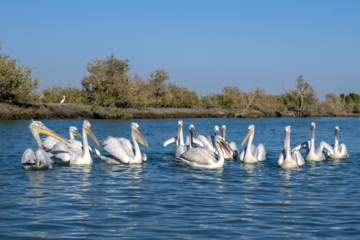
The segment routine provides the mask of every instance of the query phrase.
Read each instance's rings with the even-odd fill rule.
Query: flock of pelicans
[[[73,125],[69,129],[70,138],[69,140],[52,131],[39,121],[32,121],[29,127],[37,144],[37,151],[35,152],[31,149],[26,149],[20,161],[24,169],[38,169],[51,168],[53,163],[62,164],[74,164],[81,165],[92,164],[93,161],[91,155],[95,155],[107,164],[127,164],[140,163],[147,160],[146,154],[140,150],[139,144],[149,147],[145,138],[141,132],[137,123],[131,123],[131,140],[121,137],[119,138],[110,136],[104,140],[99,142],[91,129],[91,125],[88,120],[84,120],[81,135]],[[170,144],[175,144],[174,154],[176,160],[193,167],[209,169],[223,167],[225,159],[231,159],[240,158],[241,161],[247,163],[254,163],[266,160],[266,151],[263,144],[253,145],[255,126],[250,124],[248,131],[241,144],[242,148],[247,140],[247,146],[240,152],[235,142],[225,142],[226,128],[223,124],[221,128],[222,132],[220,136],[219,126],[215,126],[213,136],[196,135],[194,124],[189,124],[189,135],[184,139],[183,128],[183,123],[180,119],[178,123],[177,133],[176,137],[170,138],[163,143],[164,148]],[[284,150],[280,153],[277,161],[280,167],[288,169],[300,167],[305,164],[305,161],[322,161],[328,157],[334,159],[343,159],[349,157],[345,144],[339,144],[339,127],[335,126],[335,142],[332,146],[322,141],[318,147],[315,146],[315,123],[311,123],[311,140],[303,143],[291,150],[290,145],[290,126],[285,127],[285,133]],[[103,147],[107,154],[103,154],[96,149],[89,146],[87,136],[88,134],[97,145]],[[305,148],[306,152],[305,160],[299,150]],[[48,135],[45,139],[40,139],[40,133]],[[75,140],[75,136],[79,137],[81,141]]]

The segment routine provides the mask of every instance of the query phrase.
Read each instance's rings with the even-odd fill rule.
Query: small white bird
[[[66,97],[64,95],[63,98],[60,103],[61,104],[63,104],[65,100]]]

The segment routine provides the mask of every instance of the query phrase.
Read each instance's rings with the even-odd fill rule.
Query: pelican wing
[[[172,137],[174,138],[171,138],[167,140],[163,143],[164,148],[165,147],[170,144],[176,144],[177,143],[176,138],[177,137]]]
[[[300,144],[291,150],[293,151],[293,152],[297,150],[298,152],[300,149],[304,149],[305,147],[306,151],[309,151],[310,147],[310,141],[305,141],[307,142],[304,142]]]
[[[324,148],[332,155],[336,154],[335,153],[333,147],[329,144],[323,141],[321,141],[319,147],[322,151]]]
[[[122,138],[118,138],[118,140],[122,146],[127,155],[132,158],[135,156],[133,143],[129,140],[125,138],[121,137]]]
[[[42,139],[42,146],[44,149],[51,150],[54,146],[57,143],[61,141],[50,136],[49,136],[44,139]]]
[[[299,151],[294,151],[293,153],[292,151],[292,156],[295,160],[295,161],[299,167],[300,166],[301,166],[305,164],[305,160],[304,159]]]
[[[285,156],[286,152],[285,154],[285,150],[283,150],[279,155],[277,161],[278,165],[282,166],[284,164]]]
[[[348,157],[348,153],[347,148],[345,144],[340,144],[339,148],[340,152],[341,155],[347,157]]]
[[[206,165],[210,165],[217,161],[215,154],[209,150],[205,148],[192,148],[190,149],[182,154],[181,153],[180,159],[184,159],[189,162],[192,162],[197,164]]]
[[[106,156],[104,155],[99,155],[99,158],[103,161],[108,164],[114,164],[118,165],[120,164],[124,164],[124,163],[115,157],[111,155]]]
[[[266,159],[266,151],[264,145],[260,143],[255,149],[253,153],[255,153],[252,155],[256,157],[258,161],[265,161]]]
[[[123,147],[123,145],[119,140],[119,139],[109,136],[108,138],[101,142],[101,147],[102,145],[107,152],[108,152],[117,159],[123,163],[129,163],[130,159],[129,156],[126,151]]]
[[[72,153],[70,151],[66,144],[62,142],[59,142],[58,144],[57,142],[51,151],[51,153],[55,156],[57,164],[58,163],[69,163],[71,159],[74,159],[74,157]]]
[[[197,137],[197,141],[198,140],[202,142],[204,147],[212,151],[215,151],[212,138],[210,136],[206,137],[202,135],[198,135]]]

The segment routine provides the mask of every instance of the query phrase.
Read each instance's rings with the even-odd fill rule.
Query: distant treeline
[[[88,75],[81,80],[82,89],[70,85],[66,87],[54,86],[41,91],[37,91],[40,80],[32,77],[30,68],[20,65],[20,61],[12,59],[7,55],[0,52],[0,102],[33,102],[45,104],[58,103],[66,96],[65,103],[73,103],[91,105],[94,112],[101,115],[109,109],[120,116],[124,113],[123,109],[134,108],[217,108],[230,110],[234,117],[286,116],[306,117],[311,116],[343,116],[360,113],[360,96],[355,93],[337,95],[330,93],[325,95],[325,101],[320,101],[314,88],[301,76],[297,76],[295,88],[290,87],[280,95],[270,95],[263,89],[258,88],[249,92],[244,92],[236,86],[224,86],[221,94],[200,95],[174,83],[167,82],[170,78],[166,70],[156,70],[146,79],[136,74],[129,74],[130,68],[128,60],[119,60],[112,55],[102,59],[93,59],[87,65]]]

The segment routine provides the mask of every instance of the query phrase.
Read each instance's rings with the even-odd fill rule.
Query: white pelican
[[[178,123],[177,137],[171,138],[165,141],[163,144],[164,147],[172,143],[175,143],[176,145],[175,149],[174,150],[174,154],[176,158],[180,156],[182,153],[186,151],[186,148],[184,143],[183,128],[183,121],[179,120]]]
[[[332,153],[328,152],[328,157],[332,159],[345,159],[349,157],[349,155],[347,151],[346,145],[342,143],[342,144],[339,145],[339,127],[337,126],[335,126],[335,142],[332,146],[334,151],[334,154],[330,154]]]
[[[52,167],[51,162],[52,164],[51,158],[50,160],[51,155],[43,150],[40,137],[39,135],[40,133],[48,135],[60,140],[61,141],[68,142],[67,140],[46,127],[42,122],[38,121],[32,121],[32,122],[29,126],[32,134],[36,142],[38,150],[34,153],[32,149],[27,149],[24,153],[21,160],[21,163],[24,169],[35,169],[50,168]]]
[[[222,133],[222,137],[224,141],[228,144],[229,144],[229,145],[233,152],[233,159],[235,159],[239,156],[239,152],[240,152],[235,142],[229,142],[231,143],[226,142],[225,138],[226,136],[226,126],[224,125],[222,125],[221,129]],[[225,154],[225,159],[231,158]]]
[[[104,155],[98,156],[105,162],[111,164],[123,164],[142,163],[142,161],[146,161],[146,155],[140,151],[139,143],[147,147],[149,147],[147,142],[140,130],[138,123],[131,123],[131,133],[132,143],[130,140],[123,138],[117,138],[109,136],[109,137],[101,142],[101,146],[111,155],[109,156]]]
[[[63,98],[60,103],[61,104],[63,104],[65,100],[66,97],[64,95]]]
[[[306,155],[305,160],[310,161],[319,161],[326,160],[326,157],[324,151],[324,147],[330,154],[334,155],[334,151],[332,147],[327,143],[323,141],[321,141],[318,148],[315,147],[315,129],[316,125],[313,121],[311,124],[311,140],[309,141],[304,142],[293,149],[299,150],[303,148],[307,149],[306,150]]]
[[[301,166],[305,164],[305,162],[301,154],[298,150],[295,150],[291,151],[290,144],[290,136],[291,128],[292,127],[289,126],[285,127],[285,134],[284,149],[280,154],[277,161],[280,166],[285,169],[296,168]]]
[[[241,148],[249,137],[247,147],[244,148],[240,155],[240,160],[246,163],[254,163],[267,160],[266,159],[266,151],[264,145],[260,143],[256,146],[252,144],[254,136],[255,126],[251,125],[248,127],[248,131],[241,144]]]
[[[191,148],[187,151],[182,154],[177,160],[178,160],[186,164],[196,168],[201,168],[210,169],[223,167],[224,163],[224,155],[222,149],[230,156],[232,156],[231,150],[225,143],[219,135],[215,135],[215,147],[218,153],[217,155],[215,154],[211,151],[206,148],[203,147]]]
[[[165,147],[168,145],[173,143],[176,144],[174,151],[175,158],[181,157],[179,156],[193,146],[191,145],[194,144],[198,146],[202,146],[203,145],[201,141],[196,140],[195,126],[192,124],[189,125],[189,137],[187,137],[187,140],[185,144],[184,142],[183,129],[183,121],[179,120],[178,123],[178,127],[177,136],[169,139],[164,142],[163,145]]]
[[[80,151],[79,155],[80,154],[82,153],[83,145],[82,141],[79,141],[75,139],[75,136],[80,137],[78,138],[82,139],[82,135],[80,134],[75,126],[70,126],[69,129],[69,133],[70,137],[69,141],[71,144],[71,148],[75,148],[79,149],[76,151]],[[43,148],[50,151],[52,150],[56,143],[60,142],[60,141],[50,136],[42,140],[42,144]],[[96,148],[92,148],[90,145],[89,148],[90,153],[94,154],[94,155],[98,156],[101,154],[100,153]]]
[[[188,135],[186,139],[187,139],[185,144],[186,150],[188,150],[193,147],[193,145],[197,146],[198,147],[203,147],[203,143],[197,140],[197,135],[195,131],[195,128],[193,124],[190,124],[189,127],[189,137]]]
[[[60,142],[59,140],[50,136],[49,136],[44,139],[40,140],[42,141],[42,145],[44,149],[51,150],[54,146],[56,143]],[[69,134],[70,138],[69,141],[72,142],[75,140],[75,135],[81,138],[82,138],[81,134],[80,134],[75,126],[70,126],[69,129]],[[78,142],[82,145],[82,143],[78,141]]]
[[[55,144],[55,145],[51,151],[57,159],[56,162],[59,163],[67,163],[79,165],[88,165],[93,163],[90,153],[87,136],[88,134],[99,147],[100,145],[98,141],[91,128],[91,125],[88,120],[84,120],[82,130],[82,148],[79,148],[78,144],[73,143],[67,144],[60,142]]]

